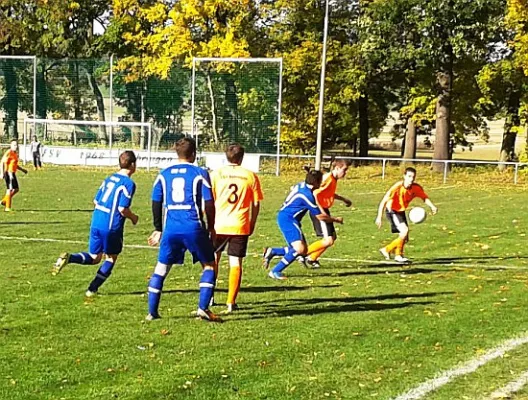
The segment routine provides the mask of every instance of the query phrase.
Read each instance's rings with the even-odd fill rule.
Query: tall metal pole
[[[277,129],[277,148],[276,171],[276,176],[279,176],[280,172],[280,150],[281,128],[281,118],[282,112],[281,114],[282,102],[282,85],[283,63],[282,59],[281,57],[279,67],[279,85],[278,92],[279,90],[278,103]]]
[[[37,108],[37,59],[35,55],[33,58],[33,118],[37,118],[36,112]],[[33,126],[33,135],[37,135],[36,128],[36,123],[34,123]]]
[[[195,85],[195,76],[196,60],[197,59],[193,58],[192,65],[191,96],[191,137],[193,137],[196,141],[197,137],[195,137]]]
[[[317,133],[316,151],[315,168],[317,170],[321,170],[322,152],[323,119],[324,103],[325,74],[326,76],[326,63],[327,41],[328,33],[329,11],[329,0],[326,0],[325,10],[324,29],[322,59],[320,85],[319,103]]]
[[[110,98],[109,111],[110,122],[114,121],[113,120],[113,59],[114,55],[112,53],[110,56],[110,73],[109,94]],[[114,128],[112,124],[110,127],[109,149],[110,156],[110,160],[112,160],[112,156],[113,138]]]

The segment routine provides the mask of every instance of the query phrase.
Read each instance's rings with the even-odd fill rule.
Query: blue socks
[[[148,306],[149,314],[155,317],[159,317],[159,306],[161,295],[162,290],[165,278],[166,277],[154,273],[151,278],[149,283],[148,290]],[[214,278],[214,271],[213,276]]]
[[[286,254],[286,250],[284,247],[281,247],[277,248],[272,248],[271,251],[271,256],[275,257],[277,256],[282,257]]]
[[[211,299],[214,293],[215,281],[215,275],[214,270],[210,269],[204,269],[200,282],[200,286],[199,303],[198,307],[203,310],[208,310]]]
[[[106,280],[111,274],[114,266],[113,262],[106,260],[101,266],[97,272],[96,276],[90,284],[88,290],[92,292],[96,292],[99,288]]]
[[[79,253],[75,253],[70,255],[68,262],[70,263],[86,265],[92,265],[94,260],[90,254],[85,252],[81,252]]]
[[[275,273],[280,273],[285,269],[297,258],[298,254],[293,248],[288,248],[288,251],[284,256],[276,265],[272,270]]]

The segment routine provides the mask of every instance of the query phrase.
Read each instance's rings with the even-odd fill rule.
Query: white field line
[[[423,397],[431,392],[436,390],[448,383],[453,379],[475,372],[478,368],[499,357],[501,357],[507,352],[527,343],[528,343],[528,332],[521,336],[513,339],[508,340],[496,347],[491,349],[484,354],[469,361],[455,368],[443,372],[434,378],[428,380],[407,392],[395,398],[394,400],[415,400]]]
[[[44,242],[61,243],[78,244],[86,246],[88,244],[83,241],[63,239],[43,238],[20,237],[14,236],[0,236],[0,240],[26,241],[29,242]],[[495,269],[528,270],[528,266],[524,267],[520,266],[492,265],[486,265],[466,263],[442,263],[441,265],[456,267],[479,269]],[[339,262],[371,264],[383,264],[389,266],[411,266],[414,264],[400,264],[393,261],[379,260],[356,259],[350,258],[339,258],[321,257],[324,260]],[[158,247],[154,247],[146,245],[129,245],[125,244],[124,247],[127,248],[141,249],[158,250]],[[248,253],[247,256],[261,256],[261,253]],[[427,266],[421,260],[417,266]],[[434,261],[429,264],[434,265]]]
[[[528,384],[528,371],[526,371],[517,378],[516,380],[509,383],[504,387],[493,392],[488,398],[489,400],[496,399],[506,399],[510,398],[512,394],[516,393]]]

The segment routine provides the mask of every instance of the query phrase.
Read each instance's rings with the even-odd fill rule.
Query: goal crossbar
[[[149,122],[132,122],[126,121],[122,122],[118,121],[98,121],[76,120],[52,119],[30,118],[24,118],[24,134],[23,138],[24,150],[24,161],[27,160],[27,125],[30,124],[36,125],[37,123],[52,124],[74,125],[85,126],[107,126],[111,127],[122,126],[148,128],[147,150],[148,154],[147,169],[150,172],[152,140],[152,124]],[[110,134],[109,141],[109,150],[111,154],[113,141],[112,134]]]

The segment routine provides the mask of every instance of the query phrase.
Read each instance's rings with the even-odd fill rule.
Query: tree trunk
[[[403,156],[404,159],[416,159],[417,138],[416,127],[414,120],[409,116],[407,123],[407,127],[405,137],[405,142]]]
[[[93,64],[90,63],[87,69],[87,76],[90,87],[94,94],[96,101],[97,108],[99,121],[105,121],[105,109],[104,100],[101,92],[96,81],[93,70]],[[108,139],[107,130],[105,125],[101,125],[98,131],[100,136],[98,138],[100,143],[108,143]]]
[[[369,141],[369,126],[368,103],[368,96],[365,92],[360,96],[358,105],[359,115],[359,157],[368,157]]]
[[[4,103],[5,117],[5,125],[4,130],[5,134],[8,139],[18,139],[18,129],[17,125],[19,101],[18,100],[18,90],[17,86],[18,82],[15,70],[11,61],[7,60],[4,64],[3,67],[6,89],[6,95]]]
[[[214,97],[214,93],[212,83],[210,72],[209,71],[206,73],[207,85],[210,99],[211,107],[212,128],[213,134],[213,140],[215,144],[218,144],[219,140],[217,125],[216,105]]]
[[[72,85],[71,88],[71,97],[73,102],[74,114],[74,120],[82,120],[81,99],[79,88],[79,67],[78,62],[74,60],[69,63],[69,67]]]
[[[513,89],[509,96],[508,103],[508,111],[505,122],[503,136],[499,160],[501,162],[509,162],[515,160],[515,145],[517,134],[520,128],[520,119],[519,115],[520,101],[520,91]],[[506,164],[499,164],[497,168],[501,171],[506,169]]]
[[[437,74],[438,97],[436,105],[436,134],[434,150],[434,160],[449,160],[450,156],[450,139],[451,111],[452,73],[452,62],[445,71],[439,72]],[[443,172],[445,167],[444,163],[433,163],[432,166],[434,172]]]
[[[141,83],[136,82],[126,83],[127,99],[126,107],[127,109],[127,113],[131,119],[131,121],[140,121],[141,117]],[[140,127],[131,127],[130,130],[131,135],[130,139],[134,145],[139,145],[140,133]]]
[[[225,105],[223,119],[223,138],[229,138],[229,141],[239,141],[238,128],[238,109],[237,92],[234,79],[229,75],[225,74],[223,78],[225,85]]]

